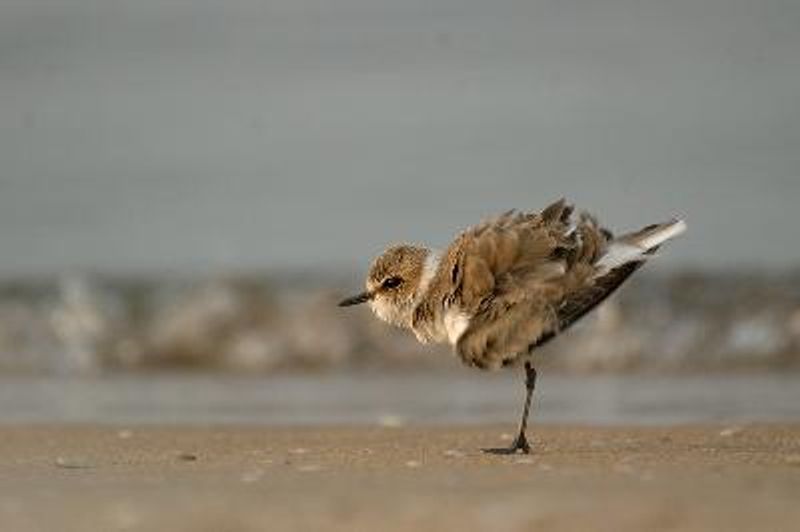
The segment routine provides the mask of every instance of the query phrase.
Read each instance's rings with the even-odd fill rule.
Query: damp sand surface
[[[348,426],[284,427],[248,425],[173,426],[92,424],[0,425],[0,519],[4,530],[139,531],[378,530],[664,530],[795,530],[800,519],[800,424],[704,424],[642,427],[541,424],[534,427],[534,454],[497,457],[480,452],[480,447],[510,443],[509,425],[398,426]]]

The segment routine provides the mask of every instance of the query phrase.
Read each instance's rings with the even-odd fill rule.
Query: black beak
[[[337,306],[343,307],[355,305],[359,304],[364,303],[374,298],[374,294],[369,292],[364,292],[362,293],[345,299],[340,302]]]

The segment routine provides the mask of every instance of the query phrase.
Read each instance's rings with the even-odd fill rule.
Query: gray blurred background
[[[800,3],[793,1],[684,0],[668,2],[652,0],[466,1],[461,0],[225,1],[5,0],[0,6],[0,234],[3,250],[0,271],[6,274],[58,273],[66,269],[128,273],[360,267],[388,241],[407,239],[442,244],[458,229],[492,213],[512,207],[537,208],[562,195],[599,214],[613,227],[635,226],[679,214],[687,218],[693,231],[658,262],[668,265],[790,267],[798,260],[796,203],[800,197]]]
[[[800,366],[800,252],[796,204],[800,198],[800,3],[793,1],[683,0],[679,1],[571,0],[546,1],[364,0],[325,1],[9,0],[0,3],[0,374],[66,376],[184,370],[255,374],[399,369],[463,371],[444,348],[427,348],[371,319],[363,309],[345,313],[333,306],[338,297],[357,288],[368,263],[388,242],[415,241],[443,247],[456,232],[484,217],[510,208],[537,209],[563,195],[616,229],[629,229],[678,215],[686,218],[691,229],[583,327],[550,347],[542,364],[567,373],[657,373],[793,369]]]

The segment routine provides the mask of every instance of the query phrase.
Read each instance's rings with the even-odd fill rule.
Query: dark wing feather
[[[546,332],[529,346],[529,352],[545,344],[559,334],[567,329],[604,301],[622,285],[631,275],[643,265],[645,261],[636,261],[627,263],[596,279],[593,285],[580,290],[564,301],[556,311],[556,327]]]

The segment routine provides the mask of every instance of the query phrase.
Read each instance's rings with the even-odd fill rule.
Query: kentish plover
[[[586,213],[572,221],[573,208],[562,199],[538,213],[509,212],[464,231],[442,253],[420,246],[404,244],[391,247],[375,260],[369,271],[364,292],[341,302],[340,307],[367,302],[380,319],[412,331],[421,342],[449,342],[465,364],[482,369],[493,369],[520,363],[525,369],[526,396],[518,435],[509,448],[488,450],[497,453],[530,452],[526,426],[537,374],[532,361],[532,351],[567,329],[611,294],[655,252],[661,244],[683,232],[687,225],[677,219],[616,237]]]

